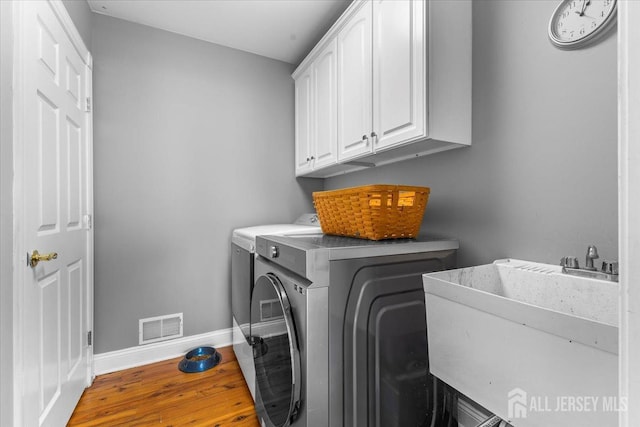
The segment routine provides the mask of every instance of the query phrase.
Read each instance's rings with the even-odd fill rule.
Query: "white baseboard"
[[[196,347],[203,346],[224,347],[232,344],[232,329],[228,328],[197,335],[190,336],[172,340],[128,348],[105,353],[95,354],[93,358],[95,375],[99,375],[144,365],[182,356],[188,351]]]

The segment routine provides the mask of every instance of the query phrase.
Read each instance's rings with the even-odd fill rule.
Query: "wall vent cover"
[[[183,336],[183,313],[176,313],[167,315],[147,318],[139,320],[139,344],[141,345],[178,338]]]

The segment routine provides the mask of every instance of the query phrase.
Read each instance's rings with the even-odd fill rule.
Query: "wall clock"
[[[556,47],[563,49],[578,49],[593,43],[602,37],[611,28],[615,25],[616,20],[617,0],[563,0],[554,11],[549,22],[548,34],[551,41]]]

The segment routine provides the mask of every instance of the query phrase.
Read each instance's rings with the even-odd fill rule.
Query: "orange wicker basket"
[[[373,240],[408,238],[415,238],[419,231],[431,188],[425,187],[390,185],[368,185],[337,190],[316,192],[313,193],[314,204],[320,221],[323,233],[344,236]]]

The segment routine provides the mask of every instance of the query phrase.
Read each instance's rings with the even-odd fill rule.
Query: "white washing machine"
[[[232,258],[232,280],[231,284],[233,324],[233,348],[239,364],[252,396],[255,402],[255,371],[253,359],[253,351],[251,343],[250,319],[251,315],[251,295],[254,284],[254,261],[256,257],[256,236],[263,235],[316,234],[321,232],[320,225],[316,214],[303,214],[292,224],[275,224],[240,228],[233,231],[231,244]]]

